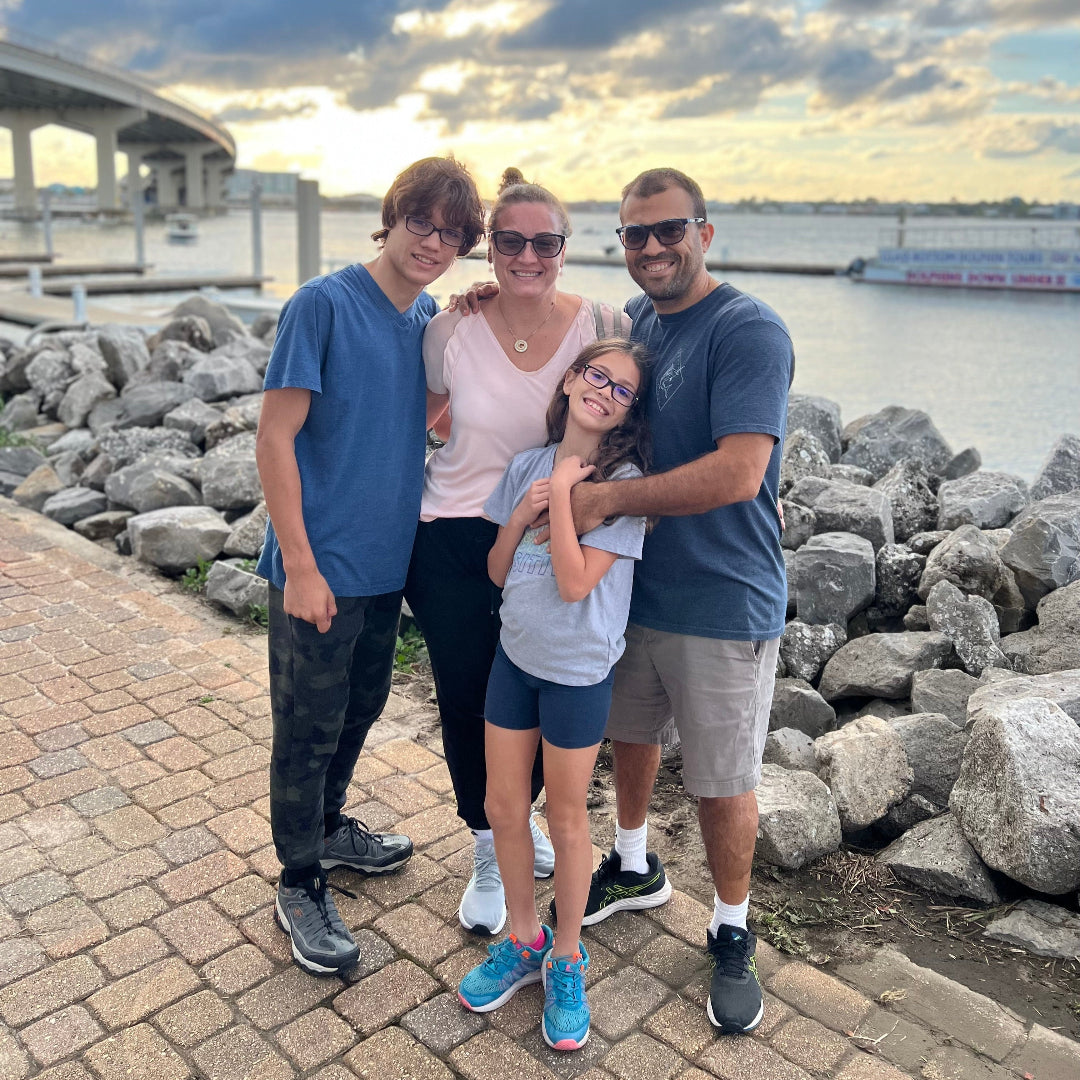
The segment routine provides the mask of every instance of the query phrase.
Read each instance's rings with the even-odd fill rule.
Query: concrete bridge
[[[10,129],[12,137],[16,214],[37,216],[37,196],[34,178],[31,133],[41,126],[56,124],[93,135],[96,140],[98,208],[107,212],[119,208],[115,156],[118,151],[127,155],[129,192],[155,187],[158,205],[167,209],[183,205],[192,210],[222,205],[224,178],[234,168],[235,143],[227,130],[179,98],[132,73],[118,69],[66,48],[0,28],[0,126]],[[140,173],[143,163],[150,167],[150,175],[145,181]]]

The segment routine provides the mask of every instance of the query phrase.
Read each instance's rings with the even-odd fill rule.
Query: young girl
[[[458,994],[465,1007],[482,1013],[499,1007],[524,985],[543,979],[546,998],[541,1032],[550,1047],[567,1050],[582,1047],[589,1034],[589,1008],[584,994],[588,955],[578,938],[593,869],[585,799],[611,700],[612,667],[623,651],[635,559],[640,558],[646,519],[625,516],[577,538],[571,512],[571,487],[586,478],[617,479],[640,475],[647,465],[648,448],[642,397],[646,355],[641,345],[610,338],[586,346],[566,373],[547,411],[548,445],[516,454],[485,506],[485,513],[501,527],[487,563],[492,581],[503,588],[501,639],[489,680],[486,706],[487,812],[514,933],[489,949],[489,958],[463,978]],[[531,768],[542,738],[548,824],[555,853],[555,896],[559,916],[557,933],[539,923],[534,898],[533,846],[529,824]],[[532,524],[547,511],[551,539]]]

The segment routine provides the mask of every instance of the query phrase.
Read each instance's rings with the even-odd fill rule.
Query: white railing
[[[1059,224],[942,226],[933,227],[898,225],[879,229],[879,248],[942,249],[1080,250],[1080,227],[1074,223],[1063,222]]]

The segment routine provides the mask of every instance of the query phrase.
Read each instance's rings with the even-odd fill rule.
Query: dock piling
[[[257,277],[263,277],[263,257],[262,234],[261,205],[261,183],[257,177],[252,182],[250,199],[251,213],[252,243],[252,276]]]
[[[298,282],[303,283],[321,274],[320,209],[319,181],[306,180],[300,179],[297,183],[298,271]]]
[[[74,310],[74,321],[81,323],[87,321],[87,293],[85,285],[80,282],[73,285],[71,292]]]
[[[47,187],[41,191],[43,239],[46,253],[50,258],[54,255],[52,226],[51,199],[51,191]]]
[[[42,273],[40,265],[33,264],[28,267],[28,291],[31,297],[39,298],[43,296]]]

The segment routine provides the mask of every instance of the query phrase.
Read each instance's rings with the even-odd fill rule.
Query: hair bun
[[[504,170],[501,178],[498,193],[499,195],[508,188],[515,185],[527,183],[521,171],[515,167],[509,167]]]

